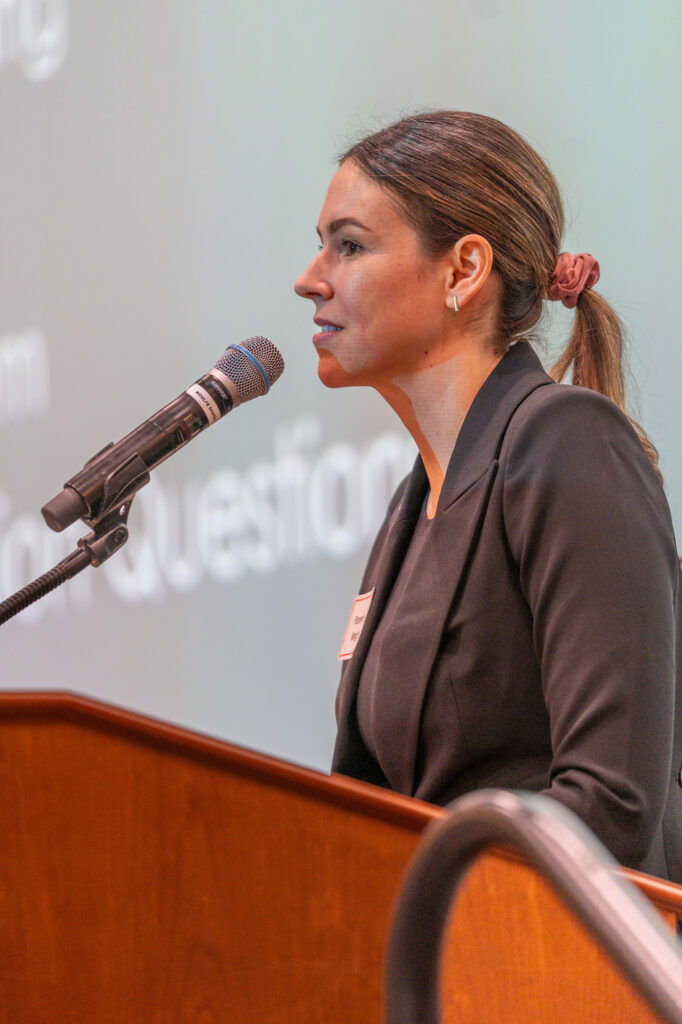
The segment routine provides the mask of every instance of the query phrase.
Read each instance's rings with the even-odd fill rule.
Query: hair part
[[[414,228],[426,257],[439,259],[465,234],[482,234],[491,244],[494,258],[493,271],[499,281],[499,309],[496,327],[496,347],[503,351],[514,341],[526,338],[541,318],[550,280],[559,255],[564,226],[564,215],[559,188],[550,170],[532,147],[517,133],[498,120],[475,113],[455,111],[437,111],[409,116],[359,141],[341,156],[339,163],[351,160],[368,176],[390,192],[408,223]],[[572,382],[599,391],[625,410],[622,324],[607,302],[591,289],[586,289],[577,300],[575,325],[565,351],[550,372],[555,380],[562,380],[572,366]],[[659,476],[657,452],[640,425],[628,416]]]

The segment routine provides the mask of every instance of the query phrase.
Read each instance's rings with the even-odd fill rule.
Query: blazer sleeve
[[[539,663],[553,751],[548,794],[573,810],[623,864],[638,864],[647,854],[661,821],[670,778],[675,690],[675,623],[679,566],[670,514],[663,490],[634,430],[614,404],[593,392],[569,386],[539,388],[518,412],[508,431],[502,455],[504,526],[510,551],[519,569],[521,586],[533,618],[533,641]]]

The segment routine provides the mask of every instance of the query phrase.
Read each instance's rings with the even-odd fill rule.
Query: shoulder
[[[519,407],[509,425],[501,451],[501,458],[514,466],[529,460],[537,467],[543,466],[551,473],[564,472],[568,466],[585,473],[606,470],[609,465],[627,466],[629,473],[644,477],[660,489],[658,478],[636,432],[627,417],[609,398],[587,388],[552,383],[538,388],[529,395]]]
[[[508,536],[522,538],[547,530],[571,538],[571,550],[591,551],[596,560],[594,544],[610,552],[615,561],[619,550],[645,552],[653,558],[652,547],[665,548],[665,559],[676,562],[675,542],[670,510],[661,482],[632,424],[615,404],[597,392],[576,386],[551,384],[536,389],[520,406],[511,421],[500,453],[502,507]]]
[[[590,389],[568,384],[551,383],[537,388],[522,402],[511,421],[508,433],[510,439],[528,429],[539,425],[557,427],[566,422],[576,426],[583,424],[587,426],[597,425],[618,431],[624,429],[638,439],[627,418],[614,402],[597,392]]]

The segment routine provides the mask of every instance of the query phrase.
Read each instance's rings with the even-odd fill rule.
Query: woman
[[[493,786],[542,791],[574,810],[623,864],[682,881],[682,790],[678,782],[682,736],[672,736],[675,713],[676,608],[679,568],[670,516],[657,471],[655,451],[640,428],[624,415],[620,326],[615,314],[595,290],[600,268],[591,256],[559,253],[564,218],[556,182],[538,155],[513,131],[491,118],[460,112],[437,112],[408,118],[363,140],[344,154],[319,217],[320,251],[294,287],[314,304],[320,379],[328,386],[371,385],[392,406],[416,441],[420,453],[413,471],[395,495],[373,549],[340,656],[345,660],[337,703],[338,733],[333,770],[443,805],[466,791]],[[526,339],[551,298],[575,309],[575,327],[564,355],[549,378]],[[558,384],[572,364],[575,387]]]

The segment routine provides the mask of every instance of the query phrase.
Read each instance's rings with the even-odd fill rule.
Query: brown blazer
[[[366,749],[356,719],[356,696],[364,658],[408,545],[429,484],[420,459],[397,491],[371,553],[360,592],[376,591],[353,657],[344,664],[337,702],[338,736],[331,769],[441,805],[468,791],[489,786],[543,791],[575,811],[622,863],[682,882],[681,692],[676,716],[676,618],[679,565],[669,510],[663,491],[636,434],[614,404],[592,391],[553,383],[528,344],[514,345],[482,386],[465,419],[449,465],[409,617],[383,647],[379,688],[373,708],[375,758]]]

